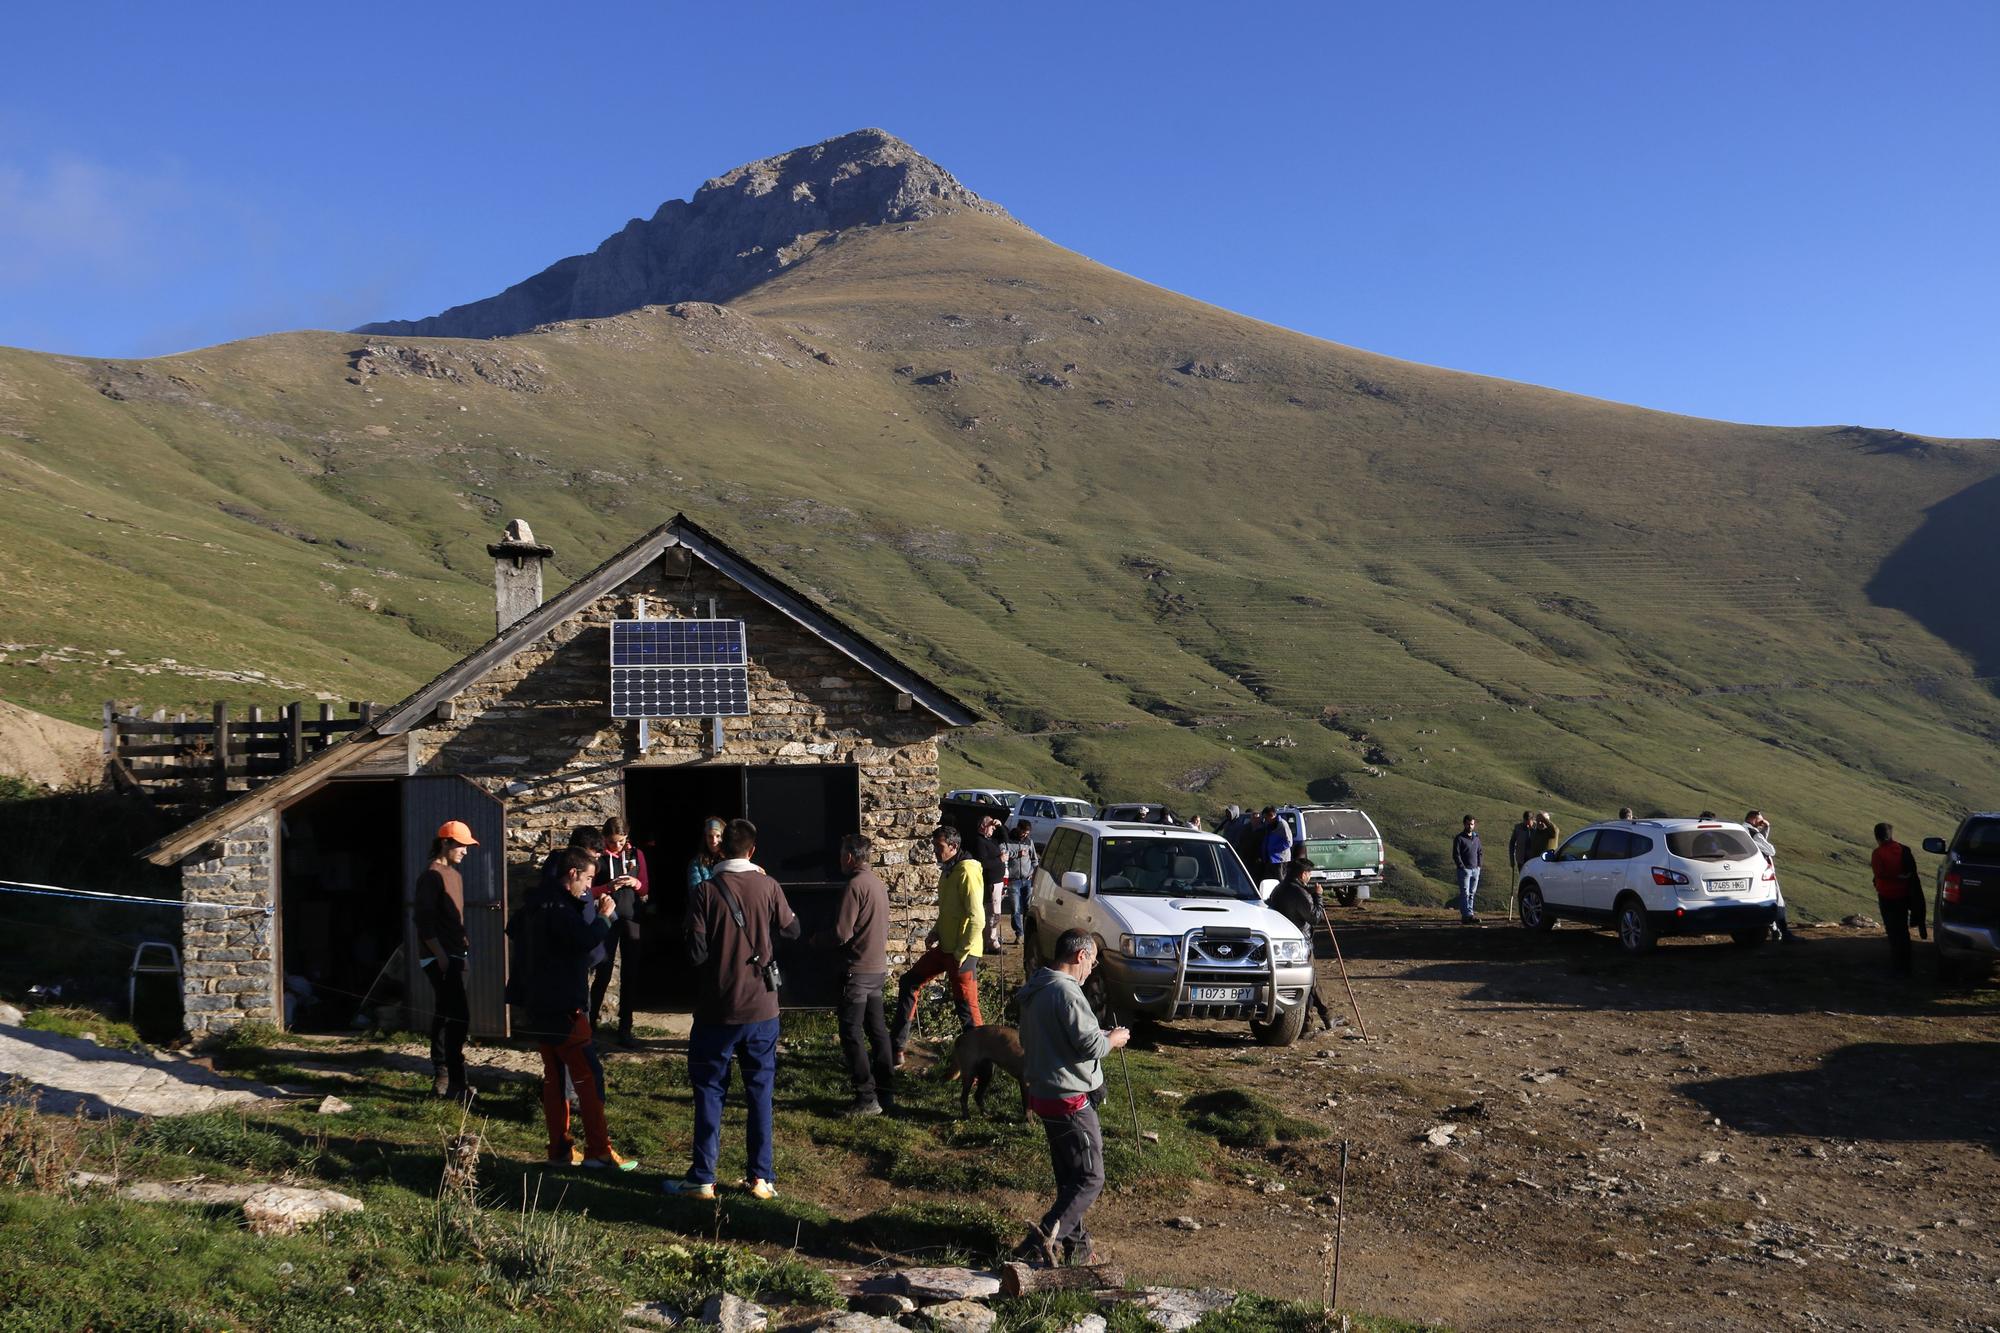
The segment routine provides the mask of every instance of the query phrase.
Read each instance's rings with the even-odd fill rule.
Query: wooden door
[[[471,1036],[504,1039],[510,1031],[504,994],[507,974],[506,921],[505,811],[500,801],[467,779],[457,776],[416,776],[401,780],[404,865],[405,944],[412,1015],[422,1030],[429,1030],[431,988],[421,972],[412,909],[415,881],[428,865],[430,847],[440,827],[451,819],[466,822],[478,844],[460,866],[465,892],[465,922],[469,945],[467,984]]]

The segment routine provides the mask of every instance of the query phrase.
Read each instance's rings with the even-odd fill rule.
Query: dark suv
[[[1982,973],[2000,956],[2000,813],[1987,812],[1968,815],[1950,841],[1936,837],[1924,838],[1923,850],[1947,858],[1939,870],[1933,916],[1933,930],[1941,974],[1948,979]]]

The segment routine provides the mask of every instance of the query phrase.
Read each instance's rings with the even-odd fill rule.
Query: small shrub
[[[594,1274],[592,1242],[575,1220],[558,1211],[540,1209],[539,1183],[531,1196],[524,1178],[522,1203],[515,1226],[495,1230],[490,1236],[469,1238],[480,1247],[489,1275],[507,1290],[509,1306],[517,1309],[533,1301],[577,1295],[603,1285],[603,1279]]]
[[[711,1297],[726,1291],[745,1298],[786,1305],[831,1307],[840,1301],[837,1283],[825,1272],[792,1258],[769,1259],[745,1247],[715,1242],[689,1241],[630,1252],[625,1263],[628,1291],[642,1299],[664,1301],[685,1310],[696,1310]]]
[[[78,1168],[86,1152],[82,1110],[72,1117],[46,1116],[38,1112],[39,1094],[20,1080],[11,1080],[5,1090],[6,1101],[0,1104],[0,1185],[46,1193],[67,1189],[70,1173]]]
[[[130,1140],[133,1150],[194,1159],[252,1171],[277,1171],[297,1166],[300,1154],[288,1140],[272,1131],[252,1127],[244,1116],[226,1111],[215,1111],[195,1115],[164,1117],[148,1121]]]
[[[1257,1094],[1239,1089],[1224,1089],[1200,1094],[1187,1100],[1183,1107],[1188,1125],[1227,1146],[1245,1148],[1266,1148],[1278,1143],[1316,1138],[1324,1135],[1325,1129],[1314,1122],[1287,1115]]]

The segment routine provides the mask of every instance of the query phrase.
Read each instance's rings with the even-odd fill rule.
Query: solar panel
[[[614,717],[640,718],[741,716],[749,713],[747,658],[742,620],[624,620],[612,622],[611,712]]]

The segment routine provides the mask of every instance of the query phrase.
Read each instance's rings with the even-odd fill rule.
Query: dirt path
[[[1750,953],[1716,941],[1671,942],[1650,959],[1625,960],[1609,935],[1570,928],[1539,938],[1507,926],[1475,930],[1406,921],[1342,931],[1373,1042],[1315,1039],[1280,1053],[1246,1047],[1233,1027],[1157,1029],[1152,1044],[1325,1124],[1352,1142],[1342,1301],[1355,1307],[1469,1328],[1626,1327],[1984,1328],[2000,1315],[2000,990],[1955,993],[1887,980],[1879,936],[1834,928]],[[1154,1279],[1225,1284],[1307,1299],[1320,1295],[1337,1152],[1319,1144],[1241,1156],[1236,1176],[1203,1184],[1192,1199],[1156,1205],[1110,1193],[1092,1220],[1130,1270]],[[1446,1147],[1421,1142],[1429,1128],[1456,1124]],[[1173,1215],[1193,1216],[1200,1231],[1174,1229]]]

